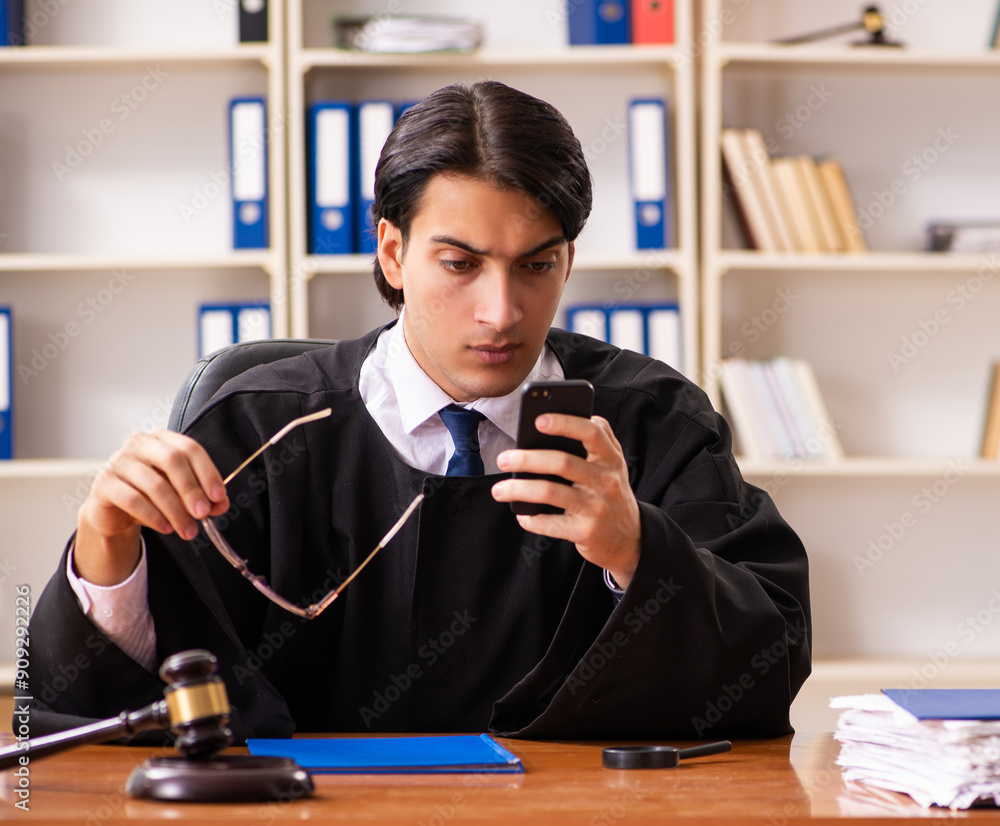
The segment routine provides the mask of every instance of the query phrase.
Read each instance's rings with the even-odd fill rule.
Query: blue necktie
[[[439,415],[449,431],[456,449],[449,461],[446,476],[460,475],[467,476],[484,474],[484,466],[480,453],[478,431],[479,423],[486,418],[482,413],[452,404],[440,410]]]

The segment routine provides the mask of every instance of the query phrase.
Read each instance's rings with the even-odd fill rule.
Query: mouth
[[[499,365],[504,364],[513,359],[519,345],[512,343],[507,344],[486,344],[474,346],[470,348],[477,358],[486,365]]]

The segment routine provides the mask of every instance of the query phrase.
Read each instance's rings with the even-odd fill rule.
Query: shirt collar
[[[409,434],[447,405],[456,402],[428,376],[416,361],[405,342],[403,328],[405,306],[397,323],[387,332],[390,337],[388,351],[393,356],[388,359],[388,373],[397,398],[404,433]],[[464,405],[481,412],[498,428],[512,439],[516,438],[520,396],[520,386],[507,395],[496,397],[483,397]],[[562,368],[554,354],[546,344],[524,382],[564,379]]]

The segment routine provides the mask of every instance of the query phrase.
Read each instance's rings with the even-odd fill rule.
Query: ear
[[[394,289],[401,290],[403,286],[402,274],[403,244],[401,231],[392,223],[383,218],[379,222],[377,230],[377,256],[383,273],[387,281]]]

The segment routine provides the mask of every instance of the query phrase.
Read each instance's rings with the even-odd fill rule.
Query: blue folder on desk
[[[374,774],[448,773],[521,773],[524,767],[518,757],[503,747],[487,734],[472,735],[293,739],[247,739],[247,746],[253,756],[289,757],[307,771],[318,773]]]
[[[898,705],[920,719],[981,720],[1000,720],[1000,689],[897,689],[883,689],[883,693]]]

